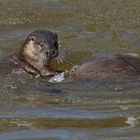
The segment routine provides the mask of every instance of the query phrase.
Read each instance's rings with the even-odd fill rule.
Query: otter
[[[93,59],[92,61],[86,62],[84,64],[75,66],[69,71],[64,72],[60,74],[58,74],[50,79],[50,82],[60,82],[65,83],[80,80],[106,80],[104,81],[111,80],[133,80],[137,78],[140,74],[140,59],[137,57],[131,56],[131,55],[113,54],[109,54],[109,55]]]
[[[59,44],[58,43],[58,39],[57,34],[50,31],[41,30],[37,30],[33,32],[25,39],[25,40],[19,52],[20,53],[15,53],[8,57],[8,58],[5,64],[4,62],[5,69],[7,68],[7,64],[9,65],[11,70],[17,69],[21,69],[27,73],[32,75],[36,77],[50,77],[49,83],[50,82],[64,82],[64,83],[85,79],[101,80],[120,79],[127,79],[127,80],[135,78],[139,75],[140,75],[140,59],[136,57],[129,55],[114,54],[106,56],[100,58],[96,58],[91,61],[78,66],[74,66],[70,71],[57,71],[53,69],[50,65],[50,62],[52,59],[57,57],[59,53],[58,48]]]
[[[21,69],[25,71],[27,73],[32,75],[36,77],[45,76],[51,76],[56,74],[56,71],[51,68],[50,63],[51,59],[52,59],[58,56],[59,52],[58,49],[58,39],[57,34],[50,31],[41,30],[37,30],[33,32],[32,32],[25,40],[19,52],[20,53],[15,53],[9,56],[3,64],[4,66],[10,70],[17,69]]]

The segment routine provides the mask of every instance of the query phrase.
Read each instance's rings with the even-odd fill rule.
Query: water
[[[67,84],[52,83],[48,83],[46,79],[35,79],[25,80],[18,78],[13,75],[9,81],[1,82],[0,95],[0,140],[86,140],[136,140],[140,140],[140,93],[139,80],[127,82],[128,81],[104,81],[96,82],[98,81],[75,82]],[[63,64],[58,64],[54,61],[53,63],[54,67],[61,69],[69,70],[75,65],[80,64],[97,56],[101,56],[110,53],[121,53],[126,54],[130,53],[134,55],[140,55],[140,0],[127,0],[127,2],[122,0],[83,0],[77,1],[73,0],[69,1],[63,0],[40,0],[36,1],[30,0],[17,0],[13,1],[9,0],[0,0],[0,60],[19,50],[23,41],[29,33],[37,29],[47,29],[58,33],[59,41],[61,45],[60,51],[60,55],[64,62]]]

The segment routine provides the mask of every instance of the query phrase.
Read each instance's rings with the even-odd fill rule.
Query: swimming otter
[[[6,63],[4,63],[5,69],[7,68],[7,63],[10,67],[10,69],[21,69],[25,71],[28,73],[33,75],[37,77],[42,76],[44,77],[53,76],[49,81],[52,82],[52,81],[61,82],[69,82],[77,80],[86,79],[100,80],[121,79],[130,79],[137,76],[138,75],[140,75],[140,60],[139,58],[128,55],[119,55],[121,54],[109,55],[101,58],[97,58],[91,61],[92,62],[87,62],[79,66],[74,66],[71,70],[67,72],[63,72],[59,74],[54,70],[51,68],[50,63],[51,59],[57,57],[59,53],[58,48],[58,41],[57,34],[49,31],[39,30],[32,32],[26,39],[23,44],[18,54],[16,53],[12,55],[7,59]]]
[[[55,76],[50,79],[50,82],[62,82],[67,83],[65,82],[70,82],[78,80],[116,80],[132,80],[138,77],[139,74],[140,76],[140,59],[136,57],[130,55],[113,54],[99,58],[94,59],[91,61],[78,66],[74,66],[70,71],[59,74]]]
[[[24,42],[19,52],[20,53],[15,53],[8,57],[8,58],[5,63],[3,63],[4,66],[10,70],[17,69],[21,69],[25,71],[28,73],[33,75],[37,77],[42,76],[46,76],[55,75],[56,73],[57,72],[50,67],[50,60],[58,56],[59,53],[58,48],[58,38],[56,33],[52,33],[51,31],[40,30],[36,30],[29,35]],[[6,66],[10,66],[10,68],[8,67]]]

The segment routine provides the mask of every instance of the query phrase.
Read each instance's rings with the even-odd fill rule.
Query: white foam
[[[64,72],[63,72],[61,73],[60,73],[56,75],[49,79],[50,84],[51,83],[62,82],[64,79]]]
[[[136,126],[138,123],[138,122],[137,118],[133,116],[129,116],[126,121],[125,123],[129,125],[130,128],[131,126],[131,128]]]

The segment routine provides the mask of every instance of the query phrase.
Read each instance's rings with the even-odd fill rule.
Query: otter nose
[[[50,50],[49,50],[46,52],[48,57],[49,57],[53,58],[58,56],[58,50],[52,49]]]

